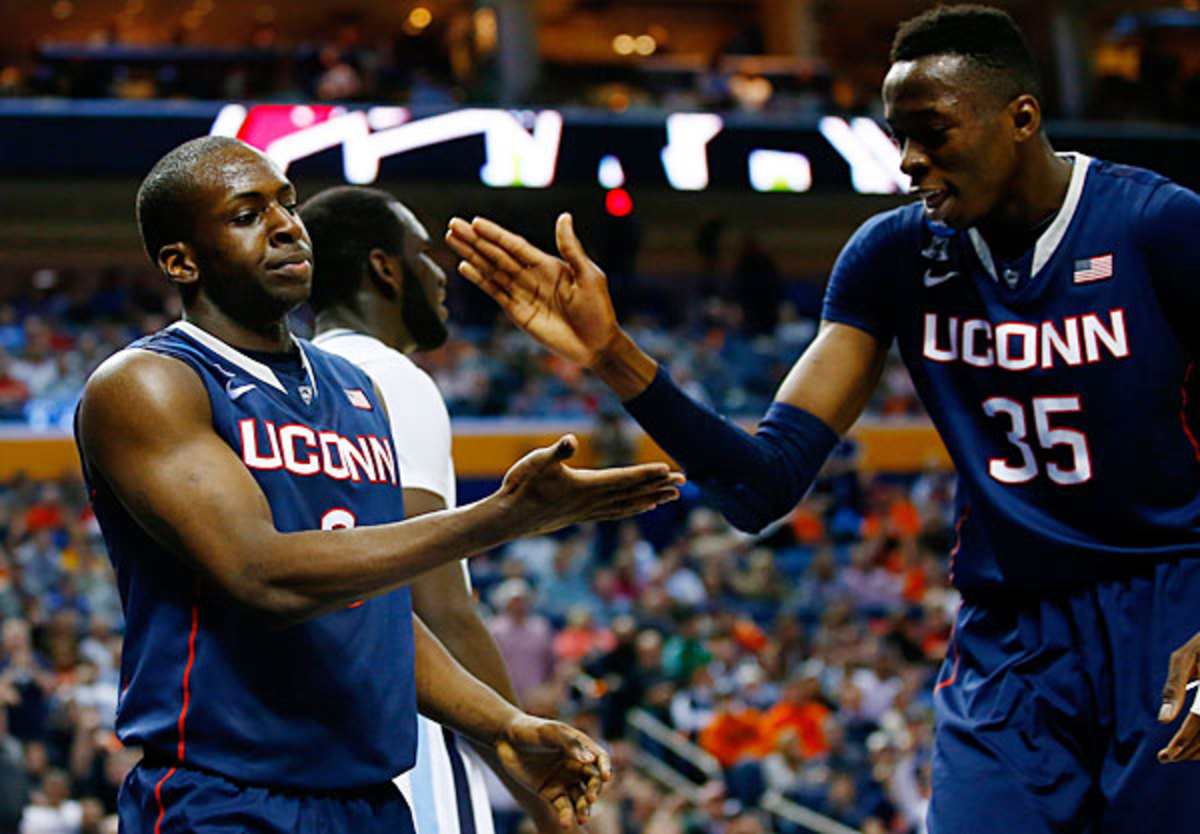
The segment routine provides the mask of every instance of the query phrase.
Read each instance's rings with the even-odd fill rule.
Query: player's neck
[[[1063,205],[1072,175],[1073,167],[1072,163],[1056,155],[1047,142],[1033,154],[1029,162],[1021,166],[1022,174],[1008,198],[1002,202],[989,218],[979,224],[978,229],[994,253],[1003,259],[1011,259],[1019,256],[1032,247]]]
[[[391,312],[385,305],[371,304],[358,309],[340,305],[327,308],[316,316],[314,328],[316,336],[337,329],[345,329],[374,337],[402,353],[410,353],[415,347],[414,341],[405,326],[399,320],[399,314]]]
[[[234,318],[212,303],[201,297],[183,311],[186,320],[231,346],[248,350],[282,353],[292,350],[294,342],[285,316],[268,321],[258,322],[245,322]]]

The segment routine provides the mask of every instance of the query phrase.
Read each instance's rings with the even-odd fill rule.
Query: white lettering
[[[1037,348],[1038,344],[1038,330],[1036,326],[1024,323],[1006,322],[996,326],[995,333],[997,364],[1004,369],[1018,371],[1028,370],[1036,366],[1038,362]],[[1021,348],[1019,358],[1013,356],[1010,351],[1011,340],[1014,336],[1020,340]]]
[[[944,317],[934,313],[924,313],[923,356],[932,361],[945,363],[959,360],[971,366],[983,368],[997,366],[1012,371],[1026,371],[1039,367],[1049,369],[1058,364],[1073,367],[1101,361],[1105,350],[1114,359],[1126,358],[1131,354],[1123,309],[1109,310],[1107,325],[1100,314],[1092,313],[1064,318],[1060,323],[1049,320],[1035,323],[1005,322],[994,325],[984,319],[968,319],[961,321],[955,316]]]
[[[1082,317],[1082,326],[1087,360],[1090,364],[1100,360],[1100,346],[1101,341],[1115,359],[1129,356],[1129,350],[1124,322],[1123,311],[1118,309],[1110,311],[1111,330],[1105,328],[1096,314],[1087,314]]]
[[[1069,317],[1062,322],[1066,336],[1065,340],[1060,336],[1053,323],[1049,321],[1043,322],[1042,327],[1041,356],[1041,368],[1052,368],[1054,360],[1053,356],[1056,352],[1069,366],[1076,366],[1082,364],[1078,328],[1078,319],[1074,317]]]
[[[937,343],[938,337],[937,333],[939,316],[933,313],[926,313],[924,320],[925,327],[924,334],[924,356],[929,359],[940,362],[949,362],[958,358],[958,319],[954,317],[949,317],[949,349],[944,349],[939,347]]]
[[[385,479],[394,485],[398,484],[396,464],[389,438],[380,439],[371,434],[368,439],[379,477],[381,482]]]
[[[359,435],[357,439],[358,447],[348,438],[342,438],[342,456],[349,470],[351,479],[358,483],[361,479],[358,467],[362,468],[368,481],[372,483],[379,482],[375,467],[366,438]]]
[[[275,425],[269,421],[264,422],[271,451],[268,456],[261,456],[258,451],[256,421],[252,418],[239,420],[239,428],[241,437],[243,460],[248,467],[254,469],[271,470],[281,468],[283,464]]]
[[[295,424],[290,424],[281,428],[279,432],[279,438],[282,449],[284,466],[288,471],[301,475],[312,475],[317,473],[322,469],[319,454],[309,453],[306,459],[302,461],[297,458],[295,444],[298,439],[303,441],[306,447],[314,450],[318,449],[317,437],[314,431],[306,426]]]
[[[980,319],[972,319],[964,322],[962,340],[962,357],[964,362],[979,367],[992,367],[995,363],[994,351],[991,343],[992,339],[992,327],[988,321]],[[975,348],[976,334],[983,334],[986,350],[982,353],[977,353]]]
[[[350,478],[350,468],[341,452],[342,437],[335,432],[329,431],[320,431],[319,436],[323,471],[332,478],[339,480],[345,480]],[[334,464],[331,449],[338,450],[338,463]]]

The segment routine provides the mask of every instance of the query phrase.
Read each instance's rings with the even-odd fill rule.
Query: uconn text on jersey
[[[348,480],[359,482],[398,484],[396,460],[390,438],[373,435],[359,436],[352,439],[328,430],[317,430],[303,424],[291,423],[278,427],[271,421],[245,417],[238,422],[241,442],[241,456],[247,468],[263,470],[284,469],[294,474],[308,476],[323,474],[335,480]]]
[[[1016,322],[993,323],[983,318],[960,319],[931,312],[924,315],[923,357],[936,362],[960,361],[976,367],[996,367],[1012,371],[1027,371],[1038,367],[1048,369],[1060,364],[1075,366],[1102,361],[1102,348],[1116,360],[1130,356],[1123,309],[1109,310],[1107,324],[1096,312],[1067,317],[1059,323],[1049,320],[1038,323]]]

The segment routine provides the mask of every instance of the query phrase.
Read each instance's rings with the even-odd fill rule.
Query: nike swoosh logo
[[[252,383],[234,387],[232,384],[234,380],[230,379],[225,386],[227,393],[232,401],[235,401],[243,395],[256,388],[256,385]]]
[[[936,286],[959,275],[957,271],[952,271],[939,275],[935,275],[931,274],[932,270],[926,270],[923,280],[925,287],[931,287]]]

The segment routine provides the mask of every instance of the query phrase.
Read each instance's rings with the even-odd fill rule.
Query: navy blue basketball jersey
[[[894,340],[922,399],[958,470],[958,539],[952,567],[955,584],[966,590],[1040,590],[1077,585],[1145,566],[1150,559],[1200,554],[1200,456],[1194,414],[1200,395],[1194,384],[1195,316],[1200,298],[1200,197],[1151,172],[1068,154],[1075,167],[1063,206],[1032,249],[1010,263],[997,260],[976,230],[955,231],[928,222],[919,203],[878,215],[862,225],[840,255],[827,290],[823,318],[863,329],[889,344]]]
[[[144,746],[160,760],[175,760],[245,783],[311,790],[359,788],[383,783],[411,767],[415,757],[416,717],[411,601],[407,587],[292,626],[273,629],[249,611],[232,602],[182,558],[155,542],[102,484],[93,482],[94,506],[115,568],[127,624],[116,730],[125,744]],[[292,374],[242,353],[189,323],[180,322],[127,348],[154,352],[183,361],[198,374],[209,394],[213,428],[254,477],[269,502],[276,528],[283,533],[381,524],[403,519],[402,491],[387,420],[368,377],[346,361],[299,341],[301,363]]]

